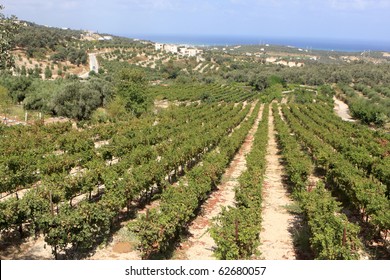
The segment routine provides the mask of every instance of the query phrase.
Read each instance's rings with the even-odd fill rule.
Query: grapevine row
[[[217,185],[222,175],[224,170],[240,147],[244,140],[257,115],[259,108],[258,104],[253,113],[247,121],[241,124],[239,128],[233,131],[230,137],[224,137],[219,144],[217,149],[210,153],[203,159],[202,164],[197,166],[187,173],[185,182],[180,182],[178,186],[168,188],[162,195],[159,209],[154,209],[145,215],[141,216],[135,224],[131,225],[131,229],[137,233],[143,258],[147,258],[156,253],[165,251],[181,230],[186,227],[192,218],[194,218],[196,211],[207,196]]]
[[[357,210],[379,231],[387,231],[390,227],[390,219],[389,214],[390,207],[389,202],[385,196],[385,187],[372,179],[366,177],[364,173],[344,158],[338,153],[333,150],[333,148],[316,137],[313,132],[307,130],[285,105],[283,108],[283,113],[288,121],[292,129],[297,135],[300,140],[304,142],[315,159],[316,165],[322,168],[327,172],[326,177],[328,184],[332,186],[346,198],[344,199]]]
[[[317,124],[309,126],[312,128],[328,143],[340,152],[353,163],[366,171],[368,175],[372,175],[387,186],[387,196],[389,196],[390,190],[390,162],[386,149],[373,140],[369,141],[365,138],[359,137],[359,138],[354,135],[349,135],[341,129],[338,129],[327,122],[327,116],[321,117],[320,115],[314,114],[305,107],[302,106],[298,109]],[[299,113],[296,109],[294,112],[299,115]]]
[[[263,178],[266,165],[265,158],[268,139],[268,125],[269,107],[267,104],[264,109],[262,119],[258,124],[257,131],[254,136],[254,143],[251,151],[246,157],[247,169],[239,178],[239,185],[235,191],[236,207],[224,207],[220,215],[215,218],[211,231],[211,235],[217,246],[215,250],[216,256],[220,259],[248,259],[255,253],[259,244],[259,235],[261,227],[262,191]]]
[[[83,223],[85,217],[88,221],[90,212],[104,214],[104,209],[99,210],[93,203],[84,202],[77,206],[78,213],[70,206],[63,205],[53,220],[53,213],[51,205],[61,202],[63,195],[68,199],[76,192],[103,184],[105,185],[105,195],[103,200],[110,200],[117,207],[124,204],[117,201],[123,201],[123,197],[131,198],[141,192],[142,188],[150,188],[154,181],[160,182],[164,180],[165,175],[188,158],[192,158],[194,154],[203,151],[205,147],[209,148],[215,141],[214,139],[230,132],[232,127],[236,126],[245,116],[249,109],[241,111],[230,110],[231,114],[223,115],[220,108],[216,108],[215,113],[203,121],[220,123],[218,125],[206,123],[207,125],[198,124],[197,129],[192,131],[191,137],[185,143],[181,137],[175,143],[162,157],[162,162],[166,161],[168,165],[159,164],[155,159],[157,156],[150,159],[149,164],[145,165],[135,166],[131,176],[126,171],[130,166],[131,160],[126,158],[113,166],[108,166],[100,159],[88,162],[88,171],[82,176],[63,181],[66,177],[53,175],[38,188],[30,192],[21,200],[13,199],[0,204],[1,209],[0,218],[2,229],[12,228],[14,226],[20,226],[27,221],[31,223],[34,230],[40,228],[45,230],[49,240],[53,244],[60,242],[65,248],[69,242],[63,239],[69,235],[63,235],[62,240],[60,234],[56,234],[56,223],[72,225],[70,218],[74,216],[78,218],[79,224]],[[206,133],[213,127],[215,134],[202,138],[204,142],[197,143],[195,147],[193,141],[197,135]],[[180,158],[181,153],[176,150],[180,147],[179,143],[190,148],[181,152],[183,153],[191,153]],[[82,240],[91,240],[76,234],[70,237]],[[167,156],[170,154],[179,156],[175,162]],[[89,231],[80,225],[77,230],[81,232]],[[115,197],[119,188],[122,193],[122,197]],[[90,220],[85,226],[90,226],[94,220]],[[66,233],[66,227],[57,230]],[[56,236],[54,240],[49,239],[52,235]],[[126,186],[123,180],[129,179]],[[86,212],[85,208],[94,209]],[[106,220],[103,214],[102,219]],[[105,221],[105,225],[110,224]]]
[[[308,155],[303,152],[300,145],[292,134],[286,123],[282,121],[278,113],[278,108],[274,103],[273,110],[275,116],[275,126],[278,133],[277,137],[281,147],[283,157],[286,164],[286,170],[290,181],[293,187],[293,194],[305,214],[305,218],[310,230],[310,243],[316,259],[325,259],[329,260],[336,259],[355,259],[359,256],[357,252],[361,245],[358,237],[359,227],[349,222],[346,216],[340,213],[340,208],[339,204],[324,187],[322,182],[318,184],[315,188],[307,188],[309,175],[313,172],[313,168],[311,160]]]
[[[221,138],[225,135],[245,117],[247,109],[237,115],[232,117],[225,116],[221,119],[212,119],[211,123],[200,127],[189,132],[191,137],[183,142],[177,142],[168,149],[166,153],[161,155],[162,160],[159,163],[153,156],[149,161],[145,162],[140,165],[132,166],[124,160],[111,168],[106,173],[102,175],[105,186],[105,192],[101,199],[95,203],[91,203],[86,201],[78,205],[76,209],[71,209],[68,207],[63,208],[46,227],[46,233],[45,241],[55,249],[55,255],[58,251],[66,251],[69,245],[76,250],[90,249],[96,239],[89,239],[88,236],[93,236],[97,239],[104,239],[118,215],[125,206],[129,207],[129,203],[134,199],[139,199],[140,194],[147,195],[153,186],[157,184],[160,188],[165,188],[166,182],[166,175],[172,170],[177,170],[200,152],[203,152],[219,142]],[[127,167],[125,173],[120,166]],[[202,138],[196,137],[201,134],[205,135]],[[209,127],[213,124],[214,130]],[[187,146],[189,149],[182,149]],[[78,219],[71,219],[75,217]]]

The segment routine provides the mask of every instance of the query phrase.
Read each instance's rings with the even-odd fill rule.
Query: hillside
[[[66,75],[80,75],[89,71],[89,67],[88,54],[98,48],[109,45],[114,46],[124,44],[130,44],[133,40],[105,34],[100,34],[89,31],[73,30],[66,28],[58,28],[39,25],[29,22],[23,21],[19,21],[20,29],[18,33],[15,37],[15,49],[12,53],[14,54],[16,67],[15,72],[19,75],[32,75],[39,76],[44,79],[62,77]]]
[[[13,51],[16,67],[0,72],[0,259],[177,259],[290,260],[303,259],[346,260],[389,259],[390,253],[390,140],[389,131],[390,109],[390,62],[386,53],[342,53],[306,50],[280,46],[227,46],[209,48],[155,43],[95,33],[40,26],[22,21]],[[98,60],[90,74],[90,57]]]

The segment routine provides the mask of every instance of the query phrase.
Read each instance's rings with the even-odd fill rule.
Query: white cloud
[[[126,8],[136,10],[173,10],[179,8],[182,1],[176,0],[115,0],[110,2],[112,6],[118,5],[124,8]]]
[[[67,10],[79,8],[78,7],[85,2],[94,2],[88,0],[84,1],[66,0],[64,0],[59,3],[57,1],[43,0],[6,0],[2,2],[4,2],[4,6],[7,8],[17,10],[26,9],[43,10],[58,9],[58,8]]]
[[[359,10],[378,9],[386,8],[390,7],[390,0],[330,0],[328,1],[331,7],[338,10]]]
[[[61,2],[60,6],[64,9],[75,9],[79,7],[80,6],[80,2],[76,1],[64,1],[62,2]]]

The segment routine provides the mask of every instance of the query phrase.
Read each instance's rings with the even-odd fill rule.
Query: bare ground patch
[[[272,114],[272,109],[269,112],[269,139],[266,158],[267,165],[264,178],[263,191],[262,230],[260,235],[261,239],[261,244],[259,248],[262,258],[269,260],[289,260],[296,259],[295,250],[293,243],[293,238],[291,234],[294,223],[295,216],[286,210],[286,206],[291,205],[292,201],[288,194],[287,188],[283,183],[284,170],[282,164],[282,159],[279,153],[279,149],[276,140],[276,132],[274,128],[274,118]]]
[[[355,121],[350,114],[348,105],[335,97],[334,98],[335,105],[334,110],[336,113],[342,120],[351,122],[355,122]]]

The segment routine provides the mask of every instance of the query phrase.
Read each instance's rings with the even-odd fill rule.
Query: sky
[[[5,6],[4,14],[8,16],[15,15],[20,19],[26,20],[45,25],[89,30],[118,35],[136,36],[142,39],[142,35],[188,35],[249,36],[285,38],[335,39],[390,42],[390,0],[235,0],[82,0],[0,0],[1,4]]]

